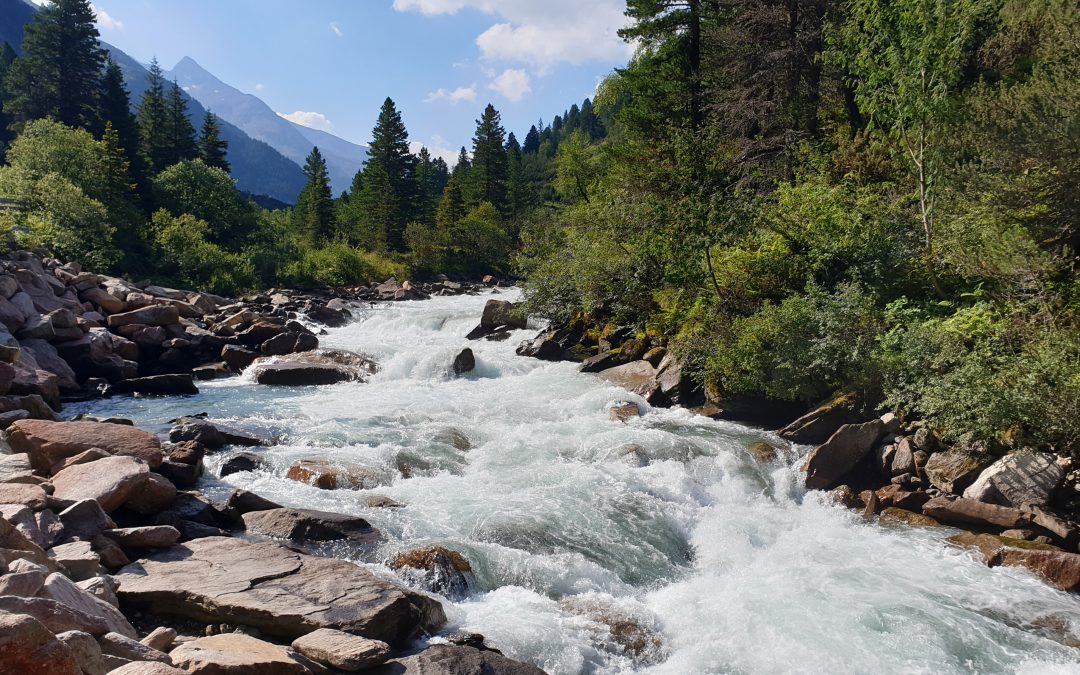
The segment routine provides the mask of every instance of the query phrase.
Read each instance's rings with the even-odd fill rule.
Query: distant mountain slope
[[[225,83],[201,66],[193,58],[185,57],[166,75],[172,79],[176,79],[186,92],[211,110],[223,120],[228,121],[253,138],[267,143],[283,155],[302,166],[314,145],[318,145],[326,160],[333,188],[336,194],[348,188],[367,155],[366,148],[349,142],[325,132],[306,128],[284,119],[258,97],[244,93]]]
[[[221,137],[229,143],[228,158],[232,167],[232,173],[242,191],[255,195],[264,195],[292,205],[307,181],[299,164],[287,158],[268,144],[251,138],[236,126],[223,120],[221,126]],[[25,0],[0,0],[0,40],[6,41],[20,52],[25,23],[31,20],[36,9]],[[102,42],[102,46],[107,49],[121,67],[134,104],[138,103],[148,86],[148,71],[144,66],[119,49]],[[189,114],[197,130],[201,125],[205,110],[201,104],[189,96]]]

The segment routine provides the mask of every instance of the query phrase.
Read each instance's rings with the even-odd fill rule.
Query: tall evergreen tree
[[[102,184],[99,198],[108,211],[112,223],[116,229],[114,242],[131,263],[144,252],[144,243],[140,236],[138,228],[140,217],[136,200],[137,185],[134,180],[130,169],[131,165],[119,134],[110,120],[105,125],[101,140],[103,148],[102,175]]]
[[[452,176],[448,181],[438,208],[436,218],[436,225],[439,231],[444,233],[448,232],[462,220],[468,213],[465,203],[463,192],[458,179]]]
[[[227,156],[228,146],[227,142],[221,139],[218,120],[215,114],[208,110],[204,117],[199,140],[199,156],[208,166],[219,168],[227,172],[231,171]]]
[[[105,62],[105,53],[99,43],[99,34],[95,26],[95,15],[89,0],[55,0],[38,11],[25,29],[22,48],[23,54],[11,67],[6,78],[6,86],[11,98],[4,107],[18,128],[30,120],[49,117],[66,125],[94,130],[97,124],[101,75]]]
[[[468,153],[465,147],[461,147],[455,166],[451,172],[450,177],[458,180],[459,189],[467,180],[471,169],[471,161]]]
[[[193,159],[199,156],[199,148],[197,143],[195,130],[187,114],[187,102],[177,82],[174,80],[168,96],[167,104],[168,116],[168,126],[171,145],[170,154],[170,164],[174,164],[184,160]]]
[[[470,205],[474,206],[484,202],[490,202],[501,214],[506,215],[507,205],[508,162],[505,147],[505,131],[501,124],[500,113],[489,103],[477,123],[477,128],[473,140],[473,154],[470,181]]]
[[[415,185],[413,190],[414,199],[411,221],[430,225],[434,223],[437,198],[440,193],[438,189],[438,180],[435,163],[426,147],[422,147],[415,159],[414,177]]]
[[[535,125],[530,127],[530,128],[525,138],[525,141],[522,147],[522,152],[526,154],[535,154],[539,152],[540,146],[540,133]]]
[[[14,135],[9,128],[10,118],[4,111],[8,97],[5,81],[6,75],[16,58],[16,53],[9,43],[5,41],[0,45],[0,157],[4,154]]]
[[[325,160],[316,145],[307,157],[304,169],[308,182],[298,199],[296,212],[300,219],[299,224],[309,242],[314,246],[331,242],[334,236],[334,210],[333,199],[328,172]]]
[[[526,177],[522,149],[513,133],[508,136],[507,147],[508,172],[507,187],[507,215],[512,226],[517,229],[518,221],[533,204],[530,198],[531,188]]]
[[[102,136],[105,129],[110,123],[118,138],[118,143],[123,149],[129,165],[131,175],[138,183],[142,175],[141,164],[139,160],[139,135],[136,120],[131,108],[131,102],[122,71],[116,62],[110,58],[107,62],[101,85],[100,104],[100,121],[102,125]]]
[[[385,243],[392,250],[405,251],[405,228],[410,219],[413,202],[413,158],[409,151],[407,131],[394,102],[388,97],[381,107],[360,181],[362,185],[360,211],[364,218],[371,220],[378,218],[382,222],[369,222],[363,229],[382,228],[385,232]]]
[[[149,172],[154,175],[171,165],[172,145],[169,110],[166,104],[163,73],[156,58],[150,63],[149,74],[149,85],[140,102],[137,114],[137,123],[139,135],[139,153]]]

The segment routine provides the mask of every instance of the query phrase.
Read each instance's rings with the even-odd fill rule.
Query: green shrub
[[[289,283],[305,286],[321,285],[326,286],[342,286],[368,284],[374,281],[382,281],[392,276],[404,281],[408,274],[408,267],[375,253],[362,251],[341,242],[323,247],[304,251],[300,259],[286,266],[284,276]]]
[[[187,213],[175,218],[162,208],[152,217],[152,227],[160,265],[158,273],[171,279],[180,285],[228,295],[252,288],[255,284],[254,270],[250,262],[243,256],[225,251],[217,245],[207,240],[211,227],[205,222]]]

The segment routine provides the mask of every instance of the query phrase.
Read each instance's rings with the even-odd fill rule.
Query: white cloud
[[[260,93],[264,91],[266,86],[262,83],[256,83],[254,87],[255,92]]]
[[[286,114],[279,112],[277,114],[285,119],[300,125],[310,128],[328,132],[332,131],[333,125],[329,119],[322,113],[314,112],[297,111],[290,114]]]
[[[91,8],[96,15],[97,21],[97,25],[102,29],[119,31],[124,28],[124,23],[108,14],[106,10],[98,5],[91,4]]]
[[[618,37],[617,30],[630,24],[624,13],[625,0],[549,0],[541,3],[534,0],[394,0],[394,9],[401,12],[415,11],[427,16],[455,14],[464,9],[472,9],[496,18],[497,22],[477,37],[476,42],[484,59],[529,65],[542,74],[558,64],[580,64],[590,62],[623,62],[631,56],[634,48]]]
[[[512,102],[519,102],[532,91],[530,76],[522,69],[506,69],[490,83],[488,88],[499,93]]]
[[[414,141],[409,142],[410,151],[414,154],[418,153],[425,146],[433,157],[441,157],[451,168],[455,165],[461,148],[450,148],[446,140],[440,135],[436,134],[431,137],[429,142],[425,143]]]
[[[338,23],[336,22],[331,22],[329,25],[331,30],[339,38],[343,37],[343,33]]]
[[[467,87],[463,86],[450,90],[442,88],[428,94],[424,101],[428,103],[439,101],[448,101],[452,106],[463,101],[474,102],[476,99],[476,84],[474,83]]]

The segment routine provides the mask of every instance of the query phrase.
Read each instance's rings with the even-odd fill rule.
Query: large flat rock
[[[144,460],[152,468],[159,466],[163,460],[160,441],[154,435],[131,426],[93,422],[54,422],[42,420],[21,420],[12,424],[8,431],[8,441],[16,453],[28,453],[31,464],[35,470],[46,472],[59,460],[74,456],[93,448],[99,448],[113,455],[130,456]]]
[[[210,623],[230,623],[258,628],[266,634],[293,639],[320,628],[332,628],[393,644],[405,644],[421,627],[432,631],[446,621],[439,602],[393,585],[351,562],[303,555],[275,543],[252,543],[228,537],[209,537],[168,548],[124,567],[117,576],[120,601],[158,613],[176,615]]]
[[[52,482],[54,489],[53,497],[64,502],[76,502],[87,499],[95,499],[106,513],[110,513],[124,504],[137,488],[149,479],[149,470],[147,464],[129,456],[115,456],[105,458],[86,464],[80,464],[63,469],[53,477]]]

